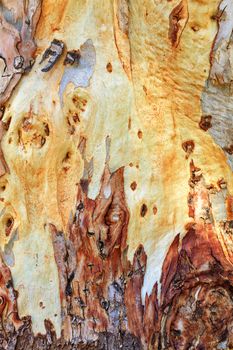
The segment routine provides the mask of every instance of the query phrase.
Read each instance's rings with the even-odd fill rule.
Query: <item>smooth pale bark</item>
[[[82,344],[101,349],[225,349],[233,347],[232,288],[233,181],[232,170],[233,139],[232,96],[232,52],[233,6],[231,0],[167,0],[55,0],[5,0],[0,3],[0,96],[1,130],[0,199],[1,289],[0,310],[5,331],[2,336],[4,349],[26,348],[31,349],[71,349]]]

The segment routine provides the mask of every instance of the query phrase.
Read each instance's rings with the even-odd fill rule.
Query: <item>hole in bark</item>
[[[106,66],[107,71],[110,73],[112,73],[112,65],[109,61]]]
[[[11,218],[9,218],[6,223],[6,227],[8,227],[8,228],[12,225],[13,221],[13,219]]]
[[[187,141],[186,141],[182,143],[182,147],[185,152],[189,153],[193,152],[195,145],[193,140],[189,140]]]
[[[0,108],[0,121],[3,117],[5,112],[5,107],[3,106],[1,107]]]
[[[153,214],[156,215],[158,210],[156,206],[154,204],[153,210]]]
[[[207,116],[202,116],[200,122],[199,121],[199,126],[202,130],[206,131],[210,128],[212,127],[211,120],[212,120],[212,116],[210,115],[205,115]]]
[[[219,180],[218,181],[217,183],[220,189],[226,189],[227,188],[227,184],[225,180],[223,178]]]
[[[140,130],[138,130],[138,134],[137,134],[139,139],[142,139],[143,135],[142,131]]]
[[[190,27],[192,28],[191,29],[195,32],[199,31],[200,29],[198,25],[194,25]]]
[[[62,161],[62,162],[66,162],[70,160],[71,156],[71,152],[69,151],[68,151],[65,156],[63,160]]]
[[[143,204],[141,207],[140,213],[141,217],[145,217],[146,213],[147,213],[148,209],[146,204]]]
[[[45,307],[42,301],[41,302],[40,300],[39,305],[43,310]]]
[[[6,236],[10,236],[9,235],[12,229],[14,224],[14,220],[13,217],[9,216],[4,219],[5,232]]]
[[[133,191],[135,191],[137,187],[137,183],[134,181],[133,181],[130,186]]]
[[[74,113],[73,117],[72,117],[74,122],[77,123],[75,122],[80,122],[79,116],[78,113]]]
[[[0,186],[0,191],[3,192],[6,190],[6,187],[8,183],[5,179],[5,181],[1,181]]]
[[[84,206],[83,202],[79,201],[81,202],[77,205],[77,210],[79,211],[84,210]]]
[[[81,57],[80,50],[71,50],[73,51],[68,51],[66,57],[64,61],[64,65],[70,65],[77,64],[75,65],[79,64],[79,61]]]
[[[232,143],[229,147],[225,147],[223,148],[225,152],[226,151],[229,155],[232,155],[233,153],[233,145]]]
[[[88,237],[89,235],[90,237],[95,235],[95,232],[91,231],[88,231],[87,233]]]
[[[44,123],[44,131],[46,136],[49,136],[50,132],[49,127],[47,123]]]

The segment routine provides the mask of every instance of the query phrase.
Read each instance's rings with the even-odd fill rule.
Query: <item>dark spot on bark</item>
[[[16,56],[14,59],[14,68],[18,70],[22,68],[24,63],[24,58],[21,56]]]
[[[49,137],[50,132],[49,127],[47,123],[44,123],[44,131],[47,137],[48,135]]]
[[[62,162],[63,162],[63,163],[68,161],[71,157],[71,152],[68,151],[65,156]]]
[[[228,337],[228,331],[226,328],[220,336],[219,341],[222,342],[226,341]]]
[[[77,207],[77,210],[80,211],[84,209],[84,205],[83,202],[80,202]]]
[[[65,65],[69,65],[78,64],[80,59],[81,55],[79,50],[71,50],[73,51],[68,51],[65,59],[64,62]]]
[[[103,309],[107,311],[108,311],[109,307],[110,307],[110,303],[109,300],[107,300],[103,298],[100,299],[100,304]]]
[[[129,117],[128,122],[128,130],[131,130],[131,117]]]
[[[72,294],[72,282],[74,278],[75,275],[74,270],[68,278],[66,288],[66,294],[67,296],[71,296]]]
[[[45,307],[42,301],[40,303],[39,301],[39,306],[43,309],[45,309]]]
[[[13,288],[13,282],[14,281],[10,280],[6,283],[6,288],[9,289],[9,288]]]
[[[95,235],[95,232],[88,231],[87,233],[88,237],[89,235],[90,237]]]
[[[114,281],[113,284],[112,284],[115,289],[119,294],[123,295],[123,290],[119,283],[116,281]]]
[[[143,84],[143,90],[147,96],[148,91],[147,93],[147,90],[146,86],[144,86]]]
[[[191,26],[191,29],[195,32],[199,31],[200,30],[199,26],[195,25]]]
[[[142,131],[140,130],[139,129],[137,134],[139,139],[142,139],[143,135]]]
[[[44,138],[42,135],[41,140],[41,147],[43,147],[43,146],[46,142],[45,136]]]
[[[86,305],[81,297],[77,297],[79,298],[76,298],[76,300],[80,308],[83,309],[87,306]]]
[[[223,148],[225,152],[226,151],[229,155],[232,155],[233,153],[233,144],[229,145],[231,146],[225,147]]]
[[[193,152],[195,145],[193,140],[188,140],[182,143],[182,147],[185,152],[189,153]]]
[[[6,107],[2,106],[0,108],[0,121],[3,117],[5,112],[5,108]]]
[[[6,223],[6,227],[8,227],[8,228],[12,225],[13,221],[13,218],[8,218],[7,222]]]
[[[97,242],[97,247],[99,251],[100,255],[101,258],[104,259],[106,258],[106,254],[104,252],[104,243],[103,241],[99,239]]]
[[[156,206],[154,204],[153,210],[153,214],[156,215],[158,210]]]
[[[74,122],[77,123],[75,122],[80,122],[80,119],[78,113],[74,113],[72,117]]]
[[[210,115],[204,115],[206,116],[202,116],[200,122],[199,121],[199,126],[202,130],[206,131],[210,128],[212,127],[211,120],[212,120],[212,116]]]
[[[148,209],[146,204],[142,204],[140,212],[141,217],[145,217],[146,213],[147,213]]]
[[[113,71],[112,66],[112,65],[109,61],[106,66],[107,71],[110,73],[112,73],[112,69]]]
[[[226,189],[227,188],[227,184],[225,180],[223,178],[219,180],[218,181],[217,183],[220,189]]]
[[[5,232],[6,236],[9,236],[13,227],[14,223],[14,221],[13,217],[9,217],[6,219],[5,226]]]
[[[89,287],[88,289],[85,285],[85,289],[84,287],[83,292],[86,294],[84,295],[88,295],[90,292]]]
[[[130,186],[133,191],[135,191],[137,187],[137,184],[135,180],[134,182],[132,182]]]
[[[178,337],[182,336],[181,335],[181,331],[176,329],[174,329],[171,331],[173,336]]]

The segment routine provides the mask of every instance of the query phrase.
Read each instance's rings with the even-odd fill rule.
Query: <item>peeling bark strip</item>
[[[132,266],[127,259],[127,247],[126,242],[129,213],[125,202],[123,172],[123,167],[112,174],[106,165],[102,180],[100,192],[95,201],[88,198],[80,185],[78,192],[76,212],[70,226],[68,239],[65,244],[61,234],[56,232],[54,226],[52,226],[53,241],[56,261],[60,278],[61,298],[63,321],[63,333],[66,340],[78,343],[91,343],[96,341],[102,343],[103,349],[142,349],[142,344],[147,344],[147,339],[151,339],[157,317],[155,308],[157,287],[151,296],[147,297],[145,311],[140,297],[146,265],[146,255],[142,246],[136,251]],[[58,239],[64,243],[58,244]]]
[[[17,307],[17,293],[13,288],[13,281],[12,281],[10,269],[5,265],[2,259],[2,257],[0,257],[0,316],[2,321],[6,320],[12,323],[13,327],[17,330],[22,326],[23,322],[19,319]]]
[[[113,3],[114,15],[115,13],[114,20],[114,33],[115,43],[118,53],[119,58],[123,68],[127,75],[130,80],[131,78],[131,67],[130,50],[130,46],[128,34],[129,30],[129,7],[128,0],[114,0]]]
[[[31,69],[34,62],[34,55],[36,48],[33,38],[34,36],[41,9],[41,0],[31,0],[27,1],[15,1],[13,6],[11,3],[8,8],[6,4],[1,2],[0,7],[0,57],[4,62],[5,66],[3,72],[0,72],[0,108],[9,98],[12,91],[19,81],[23,73]],[[11,13],[15,13],[15,16]]]
[[[168,35],[170,40],[173,47],[177,48],[180,42],[181,37],[183,30],[184,30],[188,20],[188,5],[187,0],[182,0],[172,11],[169,17],[169,31]]]
[[[194,220],[189,226],[188,231],[181,242],[178,235],[170,248],[163,267],[161,298],[161,308],[165,311],[162,315],[163,321],[162,336],[164,349],[185,349],[189,347],[195,349],[205,349],[232,348],[233,344],[232,330],[233,322],[232,310],[233,304],[232,254],[227,258],[218,235],[218,228],[212,210],[211,197],[219,194],[222,190],[207,186],[199,169],[191,163],[189,214]]]
[[[10,97],[13,90],[20,80],[22,75],[29,70],[30,70],[34,62],[34,55],[36,50],[36,46],[34,42],[34,37],[37,24],[39,19],[41,8],[41,0],[31,0],[27,1],[23,1],[17,1],[9,5],[9,9],[4,1],[0,3],[0,62],[4,61],[4,68],[0,73],[0,109],[1,107],[0,119],[2,119],[4,114],[4,105]],[[9,171],[1,147],[0,148],[0,177]],[[0,121],[0,142],[3,136],[3,125]]]
[[[142,304],[141,294],[147,262],[147,257],[142,245],[136,250],[132,264],[128,261],[126,241],[128,214],[124,195],[123,168],[111,174],[106,166],[102,179],[102,185],[98,196],[95,201],[89,199],[80,186],[77,198],[77,208],[73,221],[70,226],[68,239],[65,243],[63,235],[52,228],[55,254],[60,278],[61,294],[61,302],[63,306],[63,329],[65,339],[79,343],[87,343],[102,342],[102,337],[105,337],[105,347],[109,340],[111,344],[110,349],[127,348],[144,349],[202,349],[211,350],[225,344],[229,347],[233,347],[233,304],[232,251],[227,257],[218,234],[218,228],[221,227],[225,235],[232,222],[215,220],[213,211],[217,201],[221,200],[219,195],[223,190],[227,199],[226,187],[219,183],[219,188],[206,185],[200,169],[190,162],[190,191],[188,203],[190,217],[194,220],[189,225],[186,236],[182,239],[177,235],[168,252],[163,265],[161,280],[161,292],[158,298],[157,282],[150,296],[146,295],[145,305]],[[59,236],[63,243],[57,244]]]
[[[54,39],[51,43],[50,47],[45,51],[40,62],[40,64],[46,62],[44,66],[41,70],[42,72],[46,72],[50,71],[57,61],[62,54],[64,47],[64,46],[63,42],[58,40]]]
[[[233,3],[229,0],[222,0],[216,13],[213,17],[213,20],[216,20],[218,25],[218,31],[216,35],[210,55],[210,64],[211,64],[209,77],[202,96],[202,108],[205,114],[209,114],[210,121],[204,124],[204,130],[211,128],[209,131],[214,140],[224,151],[227,157],[229,164],[233,170],[233,154],[232,150],[233,144],[233,134],[232,136],[233,122],[231,110],[233,102],[232,89],[233,72],[232,67],[233,31],[233,24],[232,20],[233,12]],[[200,128],[203,124],[203,119],[200,120]]]

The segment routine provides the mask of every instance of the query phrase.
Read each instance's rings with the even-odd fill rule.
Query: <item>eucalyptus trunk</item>
[[[233,2],[229,0],[129,0],[0,0],[0,240],[0,349],[15,350],[90,349],[113,350],[123,349],[136,350],[194,350],[233,349],[233,92],[232,88],[233,72]]]

